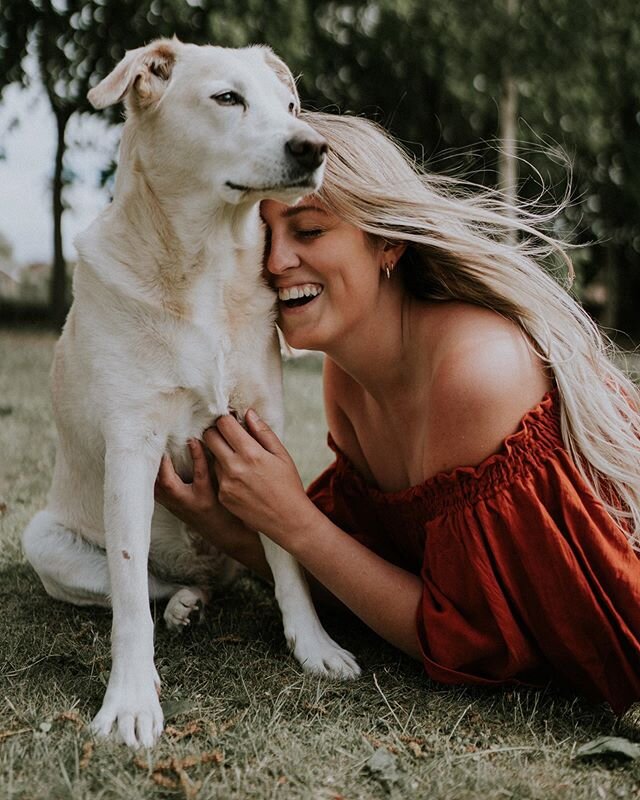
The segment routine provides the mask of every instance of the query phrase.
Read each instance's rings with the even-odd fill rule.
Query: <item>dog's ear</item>
[[[88,93],[88,100],[94,108],[101,109],[117,103],[129,96],[134,107],[145,108],[159,99],[166,89],[175,63],[179,41],[175,39],[159,39],[144,47],[128,51],[113,71]]]
[[[282,59],[277,56],[269,46],[261,46],[261,50],[267,64],[275,73],[279,79],[293,93],[295,107],[294,110],[296,117],[300,111],[300,102],[295,79],[289,68]]]

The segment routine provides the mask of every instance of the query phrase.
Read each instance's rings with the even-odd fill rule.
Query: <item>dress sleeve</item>
[[[449,498],[426,523],[425,551],[421,574],[424,586],[418,617],[418,629],[426,673],[444,683],[518,683],[538,685],[554,678],[596,700],[606,700],[618,714],[640,698],[640,562],[625,535],[592,492],[565,451],[557,448],[551,456],[501,481],[490,479],[481,495],[463,497],[460,476],[443,476],[438,497]],[[470,488],[478,484],[477,476],[462,475]],[[456,483],[455,491],[446,482]]]
[[[311,483],[307,489],[307,494],[314,504],[338,527],[365,546],[389,560],[389,553],[382,551],[378,538],[375,534],[377,528],[375,515],[371,513],[371,509],[364,504],[346,488],[336,460],[322,474]]]

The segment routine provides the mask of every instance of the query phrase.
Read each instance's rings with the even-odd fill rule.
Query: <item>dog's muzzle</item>
[[[306,133],[297,135],[288,140],[285,145],[285,149],[288,157],[293,159],[297,166],[308,172],[313,172],[321,166],[325,158],[328,151],[328,144],[326,140],[318,134],[313,133],[311,134]]]

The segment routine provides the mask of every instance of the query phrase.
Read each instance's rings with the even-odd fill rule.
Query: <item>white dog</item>
[[[47,509],[36,515],[23,534],[23,550],[51,596],[71,603],[113,605],[112,668],[104,702],[91,727],[106,736],[115,722],[121,738],[131,746],[152,746],[164,727],[153,657],[153,628],[148,598],[170,598],[164,616],[169,625],[181,629],[206,599],[205,587],[213,579],[228,580],[235,565],[214,552],[153,499],[154,481],[163,453],[169,453],[184,478],[190,471],[186,439],[199,436],[214,419],[232,409],[242,415],[251,404],[280,436],[282,432],[281,368],[274,329],[274,295],[260,278],[263,241],[257,202],[266,197],[292,202],[320,186],[327,143],[297,116],[298,98],[290,70],[266,46],[235,49],[197,46],[161,39],[129,53],[88,96],[98,109],[125,99],[127,109],[113,202],[76,241],[80,258],[74,274],[74,302],[55,353],[51,381],[59,444]],[[300,566],[280,547],[261,537],[274,578],[287,641],[306,671],[342,677],[356,677],[359,666],[324,631],[313,608]]]

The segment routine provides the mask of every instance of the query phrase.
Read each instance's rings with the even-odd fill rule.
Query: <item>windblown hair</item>
[[[614,348],[583,309],[540,264],[547,262],[564,263],[572,279],[573,267],[561,244],[541,228],[554,219],[555,211],[541,215],[506,205],[495,192],[483,192],[463,181],[425,173],[379,125],[364,118],[308,112],[301,117],[326,138],[330,146],[324,182],[317,196],[338,216],[375,238],[408,244],[398,264],[408,292],[422,299],[434,301],[459,300],[491,309],[518,324],[554,376],[561,398],[561,425],[564,444],[586,481],[628,536],[633,547],[640,551],[640,391],[611,360]]]

